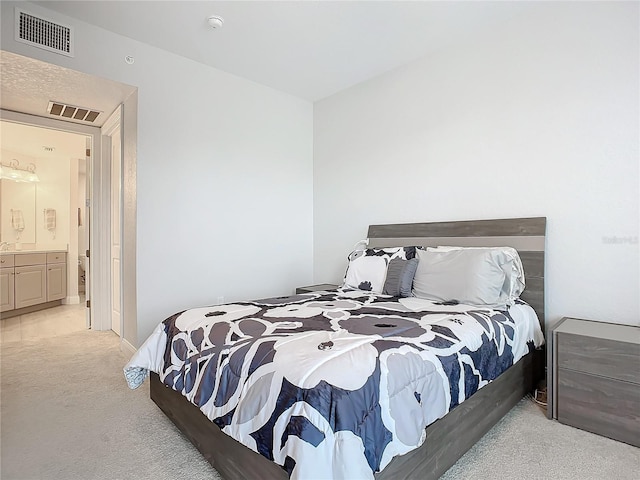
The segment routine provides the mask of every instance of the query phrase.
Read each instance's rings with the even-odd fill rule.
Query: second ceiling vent
[[[71,119],[78,120],[90,123],[94,123],[95,121],[102,112],[83,107],[81,107],[65,104],[60,102],[50,101],[48,105],[47,112],[51,115]]]

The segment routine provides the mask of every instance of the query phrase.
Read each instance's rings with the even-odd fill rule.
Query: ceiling
[[[9,110],[44,117],[60,119],[49,115],[47,109],[49,101],[61,101],[72,105],[86,107],[103,112],[97,117],[95,122],[89,123],[72,119],[63,119],[64,121],[86,125],[101,126],[111,114],[136,88],[131,86],[68,69],[27,57],[0,50],[0,69],[2,73],[0,85],[0,109]]]
[[[530,10],[537,2],[503,1],[135,1],[119,2],[99,1],[42,1],[34,3],[114,32],[311,101],[318,100],[484,31]],[[224,17],[224,27],[215,30],[208,26],[207,19],[211,14]]]
[[[0,143],[2,147],[2,162],[6,164],[13,159],[12,154],[19,154],[36,159],[83,159],[86,146],[86,136],[62,131],[31,126],[4,121],[0,121]],[[53,147],[54,151],[48,151],[43,147]],[[26,166],[24,161],[20,161],[20,166]]]
[[[136,88],[127,85],[75,71],[5,51],[0,51],[0,109],[86,125],[89,123],[71,119],[48,116],[47,109],[50,100],[66,102],[73,105],[89,107],[102,112],[91,125],[100,127],[111,114]],[[3,120],[0,124],[0,142],[2,153],[0,160],[6,164],[13,159],[12,153],[39,159],[84,159],[86,147],[86,136],[56,129],[36,127]],[[83,171],[85,162],[79,162],[79,169]],[[53,152],[45,150],[45,146],[54,148]],[[25,166],[24,161],[20,161],[21,166]]]

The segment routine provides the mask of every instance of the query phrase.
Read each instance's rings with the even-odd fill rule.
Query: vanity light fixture
[[[17,159],[13,159],[8,163],[0,162],[0,179],[6,179],[18,182],[40,182],[39,178],[35,172],[35,164],[31,163],[24,167],[19,166],[19,162]]]

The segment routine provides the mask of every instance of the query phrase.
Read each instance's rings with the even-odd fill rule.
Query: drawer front
[[[567,368],[573,370],[640,384],[640,345],[634,343],[620,342],[612,340],[565,333],[557,333],[558,368]]]
[[[14,267],[14,255],[1,255],[0,258],[0,268]]]
[[[66,253],[62,252],[48,252],[46,258],[46,263],[49,264],[62,263],[66,263]]]
[[[640,446],[640,386],[631,383],[600,377],[569,370],[559,369],[558,374],[558,421],[585,430],[636,446]]]
[[[17,267],[21,266],[38,265],[42,265],[46,264],[47,253],[33,253],[31,254],[16,254],[14,257],[15,266]]]

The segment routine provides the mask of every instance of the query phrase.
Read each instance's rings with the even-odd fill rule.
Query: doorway
[[[85,287],[90,298],[91,328],[97,330],[111,330],[113,326],[111,306],[112,272],[119,270],[121,349],[133,353],[137,344],[136,267],[136,192],[137,88],[132,86],[85,74],[52,64],[0,50],[0,58],[3,74],[1,78],[2,93],[0,103],[2,118],[23,123],[40,123],[51,128],[62,130],[78,130],[86,134],[88,129],[93,129],[88,134],[92,139],[90,162],[87,169],[92,174],[89,187],[92,194],[91,208],[87,208],[83,220],[84,226],[91,231],[88,265],[90,265]],[[121,181],[120,196],[122,204],[119,237],[120,261],[117,269],[112,267],[111,246],[111,164],[103,158],[101,127],[109,116],[120,105],[122,118],[121,129],[121,174],[126,181]],[[74,105],[91,105],[101,112],[94,126],[90,127],[71,118],[64,121],[48,118],[46,106],[52,99]],[[67,85],[77,86],[73,90],[67,89]],[[28,82],[20,81],[28,77]]]
[[[85,241],[82,230],[81,213],[89,198],[90,189],[86,189],[86,173],[82,178],[79,172],[86,164],[86,144],[91,142],[91,137],[84,134],[58,130],[4,120],[0,121],[0,161],[9,173],[0,180],[0,238],[5,244],[5,249],[16,251],[55,252],[66,252],[63,265],[55,268],[61,284],[56,286],[56,297],[65,304],[80,304],[80,277],[79,273]],[[20,171],[33,171],[24,181],[11,179],[11,165]],[[13,212],[20,212],[19,230],[14,223]],[[49,267],[47,276],[51,276],[53,268]],[[53,286],[47,281],[48,289]],[[47,297],[53,292],[47,290]]]

